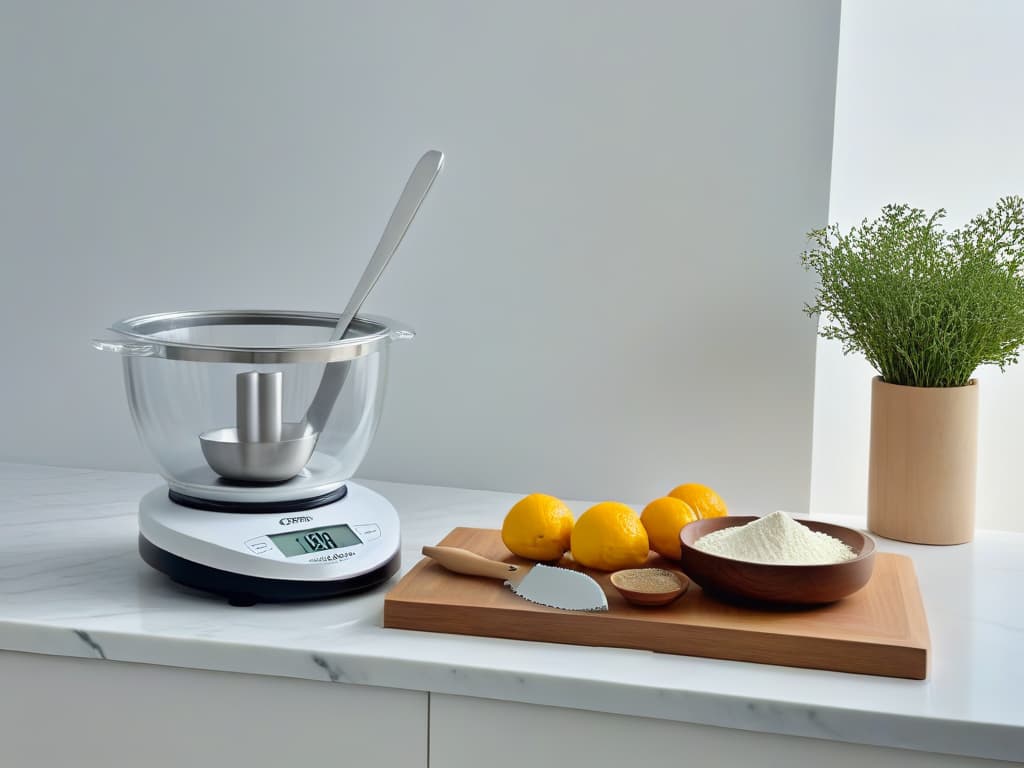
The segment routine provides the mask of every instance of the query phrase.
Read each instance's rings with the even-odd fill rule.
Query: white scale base
[[[304,511],[279,513],[263,511],[257,513],[208,511],[183,506],[169,500],[166,485],[156,488],[141,499],[139,511],[140,555],[152,566],[187,586],[227,596],[235,604],[247,604],[330,597],[371,587],[389,579],[400,566],[400,526],[395,508],[379,494],[353,483],[347,483],[347,496],[335,502]]]

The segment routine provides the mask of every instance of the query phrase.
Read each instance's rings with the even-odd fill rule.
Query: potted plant
[[[812,316],[825,316],[819,334],[842,342],[844,354],[861,353],[879,374],[872,382],[870,454],[868,488],[868,529],[882,536],[919,543],[956,545],[973,539],[977,453],[977,382],[971,377],[980,365],[993,364],[1003,369],[1015,362],[1024,339],[1024,197],[1007,197],[960,229],[946,231],[941,225],[945,210],[929,214],[907,205],[886,205],[879,218],[842,233],[836,224],[808,234],[814,246],[801,256],[805,268],[818,274],[819,283],[814,302],[804,308]]]

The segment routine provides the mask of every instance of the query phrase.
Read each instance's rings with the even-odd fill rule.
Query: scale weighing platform
[[[349,482],[331,494],[312,502],[316,506],[276,503],[231,505],[183,496],[160,486],[142,498],[139,511],[139,549],[143,560],[183,585],[226,596],[233,605],[313,599],[335,596],[366,589],[388,580],[400,567],[400,525],[395,509],[382,495]]]

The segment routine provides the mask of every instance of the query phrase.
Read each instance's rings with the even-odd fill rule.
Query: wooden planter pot
[[[872,383],[871,427],[868,490],[868,528],[883,537],[916,543],[947,545],[964,543],[973,540],[976,490],[978,387],[973,378],[968,386],[947,388],[924,388],[888,384],[876,376]]]

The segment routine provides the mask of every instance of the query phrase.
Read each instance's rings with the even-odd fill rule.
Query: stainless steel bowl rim
[[[130,349],[123,350],[127,354],[185,361],[260,364],[309,363],[326,363],[352,360],[378,351],[393,340],[411,338],[416,334],[412,329],[384,316],[360,314],[353,321],[345,338],[340,340],[288,346],[234,346],[199,344],[165,339],[153,334],[189,327],[216,325],[287,325],[314,326],[333,329],[341,315],[336,313],[278,310],[191,310],[148,314],[122,319],[111,325],[110,330],[135,342]]]

